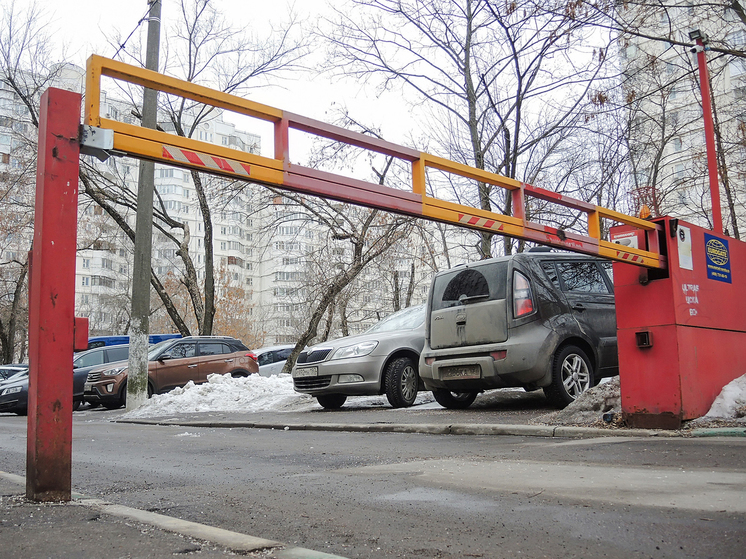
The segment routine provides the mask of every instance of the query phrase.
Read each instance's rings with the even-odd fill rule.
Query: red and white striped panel
[[[617,250],[616,253],[617,257],[632,263],[643,263],[644,258],[638,255],[633,254],[626,252]]]
[[[459,223],[467,225],[499,231],[503,231],[503,224],[493,220],[459,213],[458,215]]]
[[[163,158],[168,159],[194,166],[203,167],[207,169],[239,175],[248,178],[251,173],[250,165],[237,161],[226,159],[171,146],[163,145]]]

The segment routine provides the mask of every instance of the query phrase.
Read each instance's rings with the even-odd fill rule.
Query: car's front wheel
[[[346,400],[348,396],[341,394],[328,394],[326,395],[320,395],[316,397],[318,402],[323,408],[328,409],[338,409],[342,407]]]
[[[562,409],[574,401],[594,385],[593,379],[594,375],[592,365],[585,351],[575,345],[569,345],[560,349],[555,356],[553,366],[552,382],[550,386],[545,387],[544,391],[547,398],[553,405]]]
[[[120,390],[119,396],[116,400],[110,401],[106,401],[102,402],[102,406],[108,410],[118,409],[126,405],[127,387],[127,383],[125,382]]]
[[[408,407],[412,405],[417,397],[419,380],[416,364],[408,357],[403,357],[393,360],[387,367],[385,373],[385,379],[386,395],[389,402],[394,408]]]
[[[478,393],[474,391],[464,392],[453,392],[446,389],[437,389],[433,391],[433,395],[436,401],[442,406],[449,409],[467,409],[474,401]]]

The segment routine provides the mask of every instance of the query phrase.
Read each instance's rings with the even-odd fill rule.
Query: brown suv
[[[238,377],[258,372],[257,357],[241,341],[230,337],[204,336],[195,336],[163,341],[151,347],[148,353],[148,395],[166,392],[176,387],[181,387],[191,381],[197,384],[205,382],[210,374],[231,374]],[[126,399],[127,361],[119,361],[91,370],[86,381],[84,391],[84,401],[92,403],[98,403],[109,409],[115,409],[125,405]]]

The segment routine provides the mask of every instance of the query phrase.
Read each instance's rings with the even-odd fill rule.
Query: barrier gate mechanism
[[[636,274],[639,266],[665,277],[667,264],[664,224],[643,220],[481,170],[177,79],[94,55],[88,59],[84,126],[78,124],[81,95],[51,88],[42,96],[32,277],[30,281],[29,352],[30,366],[27,471],[27,497],[37,500],[70,500],[71,453],[73,324],[77,324],[75,339],[87,339],[87,324],[73,317],[79,152],[100,155],[125,155],[384,210],[537,242],[549,246],[615,260],[615,275]],[[274,158],[270,158],[103,118],[100,113],[101,78],[105,76],[274,123]],[[412,167],[412,191],[404,191],[289,163],[289,129],[298,130],[407,161]],[[428,168],[505,188],[512,196],[513,216],[504,215],[429,197],[425,187]],[[525,210],[527,197],[535,197],[587,215],[587,234],[580,234],[528,221]],[[601,239],[601,219],[623,224],[635,236],[636,244],[623,245]],[[625,298],[616,308],[633,303]]]
[[[696,225],[666,217],[655,220],[662,227],[661,247],[668,258],[668,270],[651,270],[613,263],[622,406],[623,415],[628,425],[643,428],[678,429],[683,421],[705,415],[722,388],[732,380],[746,373],[746,280],[746,243],[719,235]],[[611,229],[611,240],[634,244],[643,240],[639,233],[623,226]]]

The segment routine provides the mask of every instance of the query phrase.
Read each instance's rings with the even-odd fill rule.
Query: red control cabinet
[[[723,387],[746,371],[746,244],[695,225],[666,217],[654,220],[663,227],[658,236],[668,260],[668,270],[650,270],[617,262],[613,264],[619,352],[622,410],[627,424],[634,427],[676,429],[682,421],[699,417],[706,413]],[[644,236],[635,234],[626,226],[611,229],[611,240],[625,244],[644,242]]]

